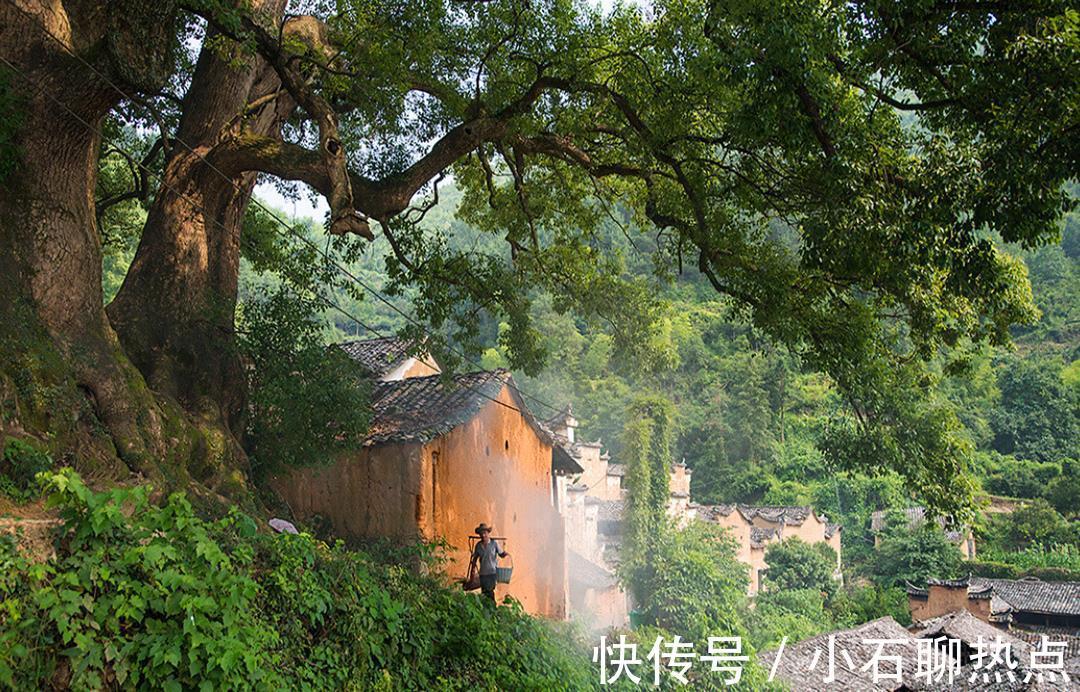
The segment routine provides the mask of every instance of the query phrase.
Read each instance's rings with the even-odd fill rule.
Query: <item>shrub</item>
[[[877,559],[871,567],[873,579],[880,587],[902,586],[906,580],[918,584],[929,578],[950,578],[957,574],[960,561],[960,552],[946,537],[944,533],[935,522],[927,522],[913,529],[897,530],[883,539],[878,550]]]
[[[910,624],[910,614],[907,595],[903,588],[895,587],[884,588],[873,584],[846,588],[837,593],[828,606],[838,628],[853,627],[866,622],[889,615],[902,625]]]
[[[312,317],[319,305],[296,297],[283,288],[274,293],[243,303],[241,332],[238,342],[242,353],[249,362],[250,398],[249,451],[257,463],[257,469],[326,463],[335,451],[358,448],[370,422],[369,387],[360,366],[338,348],[326,349],[319,326]]]
[[[0,491],[17,502],[26,502],[37,496],[36,474],[51,468],[54,463],[48,453],[23,440],[9,437],[5,440],[2,460],[0,464]]]
[[[1005,520],[1005,543],[1002,547],[1010,550],[1021,549],[1036,545],[1067,545],[1072,541],[1074,533],[1066,520],[1046,501],[1040,498],[1012,512]]]
[[[820,590],[809,588],[767,592],[760,593],[754,602],[754,608],[745,614],[750,641],[755,649],[762,650],[776,647],[786,636],[790,644],[829,630],[832,626],[832,619],[826,610],[823,596]]]
[[[0,545],[0,684],[25,690],[51,687],[180,689],[204,686],[216,689],[403,689],[588,688],[596,677],[586,655],[569,630],[525,615],[515,603],[496,609],[413,569],[380,562],[363,553],[324,544],[307,535],[258,534],[255,522],[237,511],[218,521],[200,520],[182,494],[174,494],[158,507],[149,502],[148,488],[116,489],[101,494],[90,489],[68,468],[46,478],[52,504],[58,508],[65,522],[56,561],[33,565],[17,554],[10,539]]]
[[[767,589],[791,590],[808,589],[830,596],[834,593],[837,583],[833,575],[836,569],[837,559],[835,551],[825,543],[809,544],[796,537],[767,546],[765,557],[768,568],[765,574],[765,585]]]

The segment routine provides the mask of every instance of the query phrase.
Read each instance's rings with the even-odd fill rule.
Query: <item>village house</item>
[[[828,522],[827,517],[817,514],[810,506],[760,506],[729,504],[725,505],[704,505],[690,504],[689,509],[695,518],[717,524],[729,530],[737,544],[737,558],[748,566],[750,579],[749,592],[753,596],[761,589],[766,568],[765,553],[768,545],[796,536],[807,543],[827,543],[836,553],[835,577],[840,578],[842,561],[840,525]]]
[[[596,630],[625,626],[628,622],[630,606],[628,595],[620,585],[616,573],[621,533],[621,515],[625,492],[622,486],[622,466],[611,463],[600,442],[585,442],[577,439],[578,422],[569,406],[564,411],[546,422],[561,447],[567,451],[583,470],[577,476],[560,479],[561,506],[565,517],[569,596],[571,614],[591,629]]]
[[[342,349],[365,367],[375,381],[372,393],[373,422],[360,450],[342,454],[326,466],[294,469],[273,479],[273,485],[298,519],[309,520],[317,516],[330,523],[337,535],[362,539],[374,538],[444,540],[450,545],[448,574],[465,576],[470,556],[470,537],[479,521],[489,522],[512,558],[514,570],[511,585],[498,585],[497,598],[510,593],[531,613],[559,619],[567,616],[568,595],[564,521],[558,509],[559,477],[583,470],[527,407],[508,372],[501,370],[460,374],[446,379],[429,358],[408,356],[408,343],[373,340],[345,344]]]
[[[956,580],[929,579],[925,588],[910,584],[906,585],[912,620],[923,620],[959,611],[966,611],[981,620],[1000,628],[1062,628],[1074,631],[1080,629],[1080,582],[1046,582],[1033,578],[1015,580],[972,577]]]
[[[936,521],[948,540],[956,546],[964,559],[974,560],[976,556],[976,547],[974,535],[968,527],[956,527],[949,518],[938,516]],[[874,546],[879,547],[881,540],[881,536],[887,526],[887,511],[877,511],[871,514],[871,530],[874,535]],[[927,514],[924,507],[908,507],[903,512],[908,529],[915,529],[925,523]]]

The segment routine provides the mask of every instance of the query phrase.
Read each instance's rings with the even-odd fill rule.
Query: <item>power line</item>
[[[131,158],[137,166],[156,179],[162,187],[186,202],[193,208],[203,213],[204,218],[209,219],[224,231],[228,231],[223,224],[210,214],[204,207],[167,184],[161,176],[140,161],[138,161],[128,152],[114,143],[109,142],[116,150]],[[316,290],[311,289],[317,298],[360,326],[381,338],[389,338],[353,315],[331,299],[324,296]],[[89,131],[106,141],[101,132],[68,106],[43,88],[35,93],[41,93],[66,111]],[[525,416],[526,412],[491,396],[474,387],[456,382],[457,385],[510,410]],[[0,60],[31,85],[38,86],[25,72],[1,55]]]
[[[385,305],[422,331],[429,337],[435,336],[424,324],[401,309],[377,290],[373,288],[335,260],[330,254],[299,232],[287,222],[279,216],[277,212],[264,204],[252,194],[249,200],[284,227],[289,233],[314,250],[341,274],[358,285]],[[92,71],[123,98],[133,102],[138,101],[82,57],[70,49],[45,26],[37,22],[40,29],[65,51]],[[237,182],[220,170],[202,154],[178,137],[171,137],[174,141],[179,143],[225,181],[239,192],[244,193]],[[541,405],[556,413],[562,413],[563,409],[525,392],[516,385],[507,383],[524,398]],[[470,359],[465,353],[447,343],[447,348],[465,362],[483,370],[483,365]],[[164,180],[154,174],[164,187]]]

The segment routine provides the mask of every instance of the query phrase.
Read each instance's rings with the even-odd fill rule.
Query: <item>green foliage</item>
[[[768,565],[765,575],[765,585],[768,590],[808,590],[823,594],[828,598],[836,591],[838,585],[834,575],[837,568],[837,556],[835,551],[825,543],[809,544],[796,537],[773,543],[766,548],[765,560]]]
[[[325,348],[319,325],[310,317],[316,308],[312,301],[297,298],[283,287],[272,294],[244,304],[240,326],[239,348],[249,362],[250,408],[249,440],[251,454],[262,467],[327,463],[334,452],[359,447],[370,418],[367,379],[358,364],[337,348]]]
[[[902,527],[894,530],[881,541],[875,562],[871,566],[874,581],[881,587],[903,586],[906,581],[916,584],[924,584],[927,578],[951,578],[957,576],[960,564],[960,552],[946,537],[944,532],[933,522],[926,522],[913,529],[908,529],[903,522],[891,522]]]
[[[994,453],[979,455],[982,465],[981,472],[985,489],[995,494],[1019,498],[1036,498],[1042,496],[1050,483],[1062,473],[1062,465],[1057,462],[1041,462],[1015,458]]]
[[[38,490],[34,479],[39,472],[49,470],[54,463],[49,453],[26,441],[10,437],[5,437],[2,459],[0,457],[0,492],[19,502],[26,502],[37,496]]]
[[[709,636],[731,636],[743,631],[737,610],[748,586],[746,567],[735,559],[736,544],[721,528],[694,522],[685,529],[660,535],[652,547],[654,569],[647,577],[644,590],[646,597],[638,602],[645,620],[693,641],[704,641]]]
[[[825,607],[825,602],[822,592],[813,588],[795,589],[762,592],[755,600],[754,607],[744,615],[752,646],[758,651],[777,647],[785,637],[790,644],[830,630],[832,623],[832,617]]]
[[[1063,475],[1050,481],[1046,487],[1045,497],[1061,515],[1068,517],[1074,517],[1080,513],[1080,462],[1069,459],[1063,466]]]
[[[964,562],[962,572],[969,571],[973,574],[988,577],[1014,579],[1026,577],[1035,577],[1045,581],[1080,581],[1080,550],[1071,545],[1049,547],[1035,546],[1018,551],[1003,552],[993,547],[981,552],[977,560]]]
[[[172,495],[159,506],[151,505],[147,487],[93,492],[69,469],[46,477],[52,503],[65,521],[56,560],[30,565],[6,537],[0,545],[0,681],[15,688],[40,689],[55,681],[79,690],[110,687],[168,689],[397,689],[590,688],[595,676],[582,649],[565,628],[526,616],[515,603],[493,610],[478,599],[440,584],[437,569],[425,577],[412,567],[377,561],[368,555],[317,542],[308,535],[258,534],[254,521],[236,511],[217,521],[200,520],[182,495]]]
[[[829,604],[829,610],[833,614],[837,627],[850,627],[882,617],[889,616],[904,626],[910,623],[910,613],[906,589],[899,587],[886,587],[871,584],[842,589]]]
[[[670,533],[666,516],[666,510],[669,496],[670,451],[674,410],[670,402],[660,397],[643,397],[636,400],[627,412],[623,440],[626,467],[627,505],[624,520],[624,547],[620,568],[637,603],[652,602],[654,585],[650,583],[658,568],[656,544],[667,540]]]
[[[991,541],[1008,551],[1021,550],[1038,545],[1052,546],[1073,544],[1077,539],[1077,530],[1046,501],[1040,498],[1025,504],[1014,511],[1001,517],[994,517],[990,532]]]
[[[1001,404],[991,419],[995,434],[993,445],[1000,452],[1038,461],[1058,461],[1065,457],[1080,458],[1080,398],[1077,391],[1066,387],[1059,374],[1062,366],[1048,361],[1016,360],[1001,370],[998,383],[1001,393]]]

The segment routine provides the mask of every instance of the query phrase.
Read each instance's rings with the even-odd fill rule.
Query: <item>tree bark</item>
[[[4,401],[4,419],[8,427],[24,425],[17,418],[28,406],[18,398],[36,398],[46,420],[36,433],[52,437],[63,425],[79,426],[78,414],[51,406],[49,397],[71,390],[87,397],[94,421],[88,427],[104,427],[106,435],[91,436],[99,442],[114,445],[113,460],[119,458],[133,471],[152,478],[159,475],[153,458],[163,450],[163,420],[156,402],[124,355],[102,307],[101,250],[93,203],[101,121],[121,96],[71,54],[89,56],[101,72],[119,81],[132,75],[118,75],[111,67],[123,53],[130,58],[131,38],[110,33],[113,18],[93,3],[66,3],[0,3],[0,55],[13,66],[4,75],[17,99],[14,116],[21,124],[6,155],[18,157],[18,170],[0,185],[0,340],[5,350],[2,375],[17,383],[15,401]],[[142,47],[141,64],[150,82],[161,66],[159,44]],[[140,40],[157,33],[151,26]],[[98,457],[109,457],[108,450],[98,449]],[[133,16],[131,27],[138,27],[139,14]]]
[[[274,139],[295,105],[285,92],[267,101],[253,114],[244,114],[247,104],[280,91],[280,80],[261,58],[204,46],[185,102],[180,126],[166,164],[163,180],[148,216],[134,260],[108,313],[129,356],[154,390],[176,399],[187,411],[211,424],[226,427],[234,438],[241,432],[245,402],[245,379],[234,341],[234,317],[237,298],[240,238],[244,215],[256,180],[255,172],[225,173],[205,160],[217,146],[245,131]],[[282,0],[269,0],[258,9],[281,14]]]

